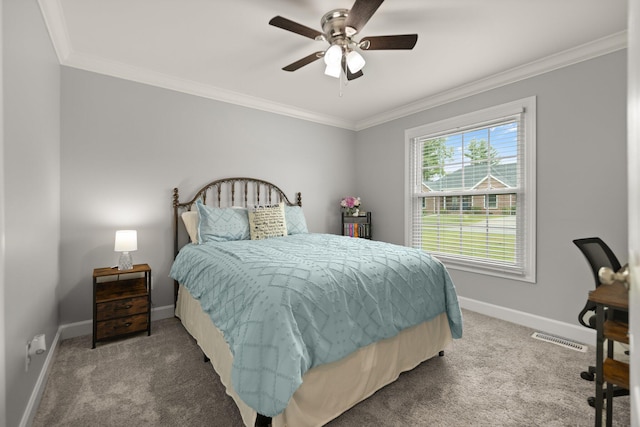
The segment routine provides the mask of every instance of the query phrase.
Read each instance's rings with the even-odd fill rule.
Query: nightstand
[[[148,264],[137,264],[130,270],[119,270],[115,268],[98,268],[93,270],[93,337],[92,348],[96,348],[96,342],[120,337],[144,331],[150,336],[151,330],[151,269]]]

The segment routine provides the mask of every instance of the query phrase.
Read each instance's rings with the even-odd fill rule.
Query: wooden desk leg
[[[603,400],[604,396],[603,389],[603,361],[604,353],[603,349],[604,339],[604,333],[603,329],[604,323],[604,308],[602,304],[596,304],[596,328],[597,332],[596,353],[596,379],[595,383],[596,387],[596,397],[595,402],[596,406],[595,423],[595,427],[601,427],[602,425]]]

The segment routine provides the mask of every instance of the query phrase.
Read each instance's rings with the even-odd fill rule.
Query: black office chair
[[[600,286],[599,271],[601,267],[607,267],[616,272],[621,269],[621,265],[614,253],[603,240],[597,237],[572,240],[583,254],[587,260],[592,270],[595,282],[595,287]],[[586,304],[579,314],[578,320],[583,326],[594,329],[596,328],[596,315],[595,317],[596,304],[587,300]],[[613,320],[628,323],[628,313],[623,311],[614,310],[608,309],[605,313],[605,318]],[[581,378],[594,382],[596,369],[595,366],[589,366],[588,370],[581,372]],[[623,388],[618,387],[614,387],[613,396],[621,396],[628,395],[629,391]],[[590,405],[595,407],[595,397],[589,397],[588,401]],[[584,319],[588,312],[592,312],[586,323]]]

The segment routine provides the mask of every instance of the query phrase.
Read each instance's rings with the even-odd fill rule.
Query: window
[[[496,209],[497,207],[497,195],[495,194],[486,194],[484,198],[485,202],[484,205],[485,209]]]
[[[407,151],[406,244],[432,253],[451,268],[484,273],[535,282],[535,96],[495,107],[407,130],[405,134]]]

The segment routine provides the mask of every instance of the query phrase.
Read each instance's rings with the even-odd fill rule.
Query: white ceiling
[[[280,68],[329,45],[268,25],[270,18],[279,15],[320,31],[320,17],[335,8],[352,8],[353,0],[38,0],[61,64],[346,128],[360,129],[434,105],[595,56],[626,47],[627,0],[386,0],[356,38],[379,35],[418,33],[419,39],[413,51],[363,51],[367,63],[362,77],[341,88],[338,80],[324,75],[324,63],[320,60],[291,73]]]

